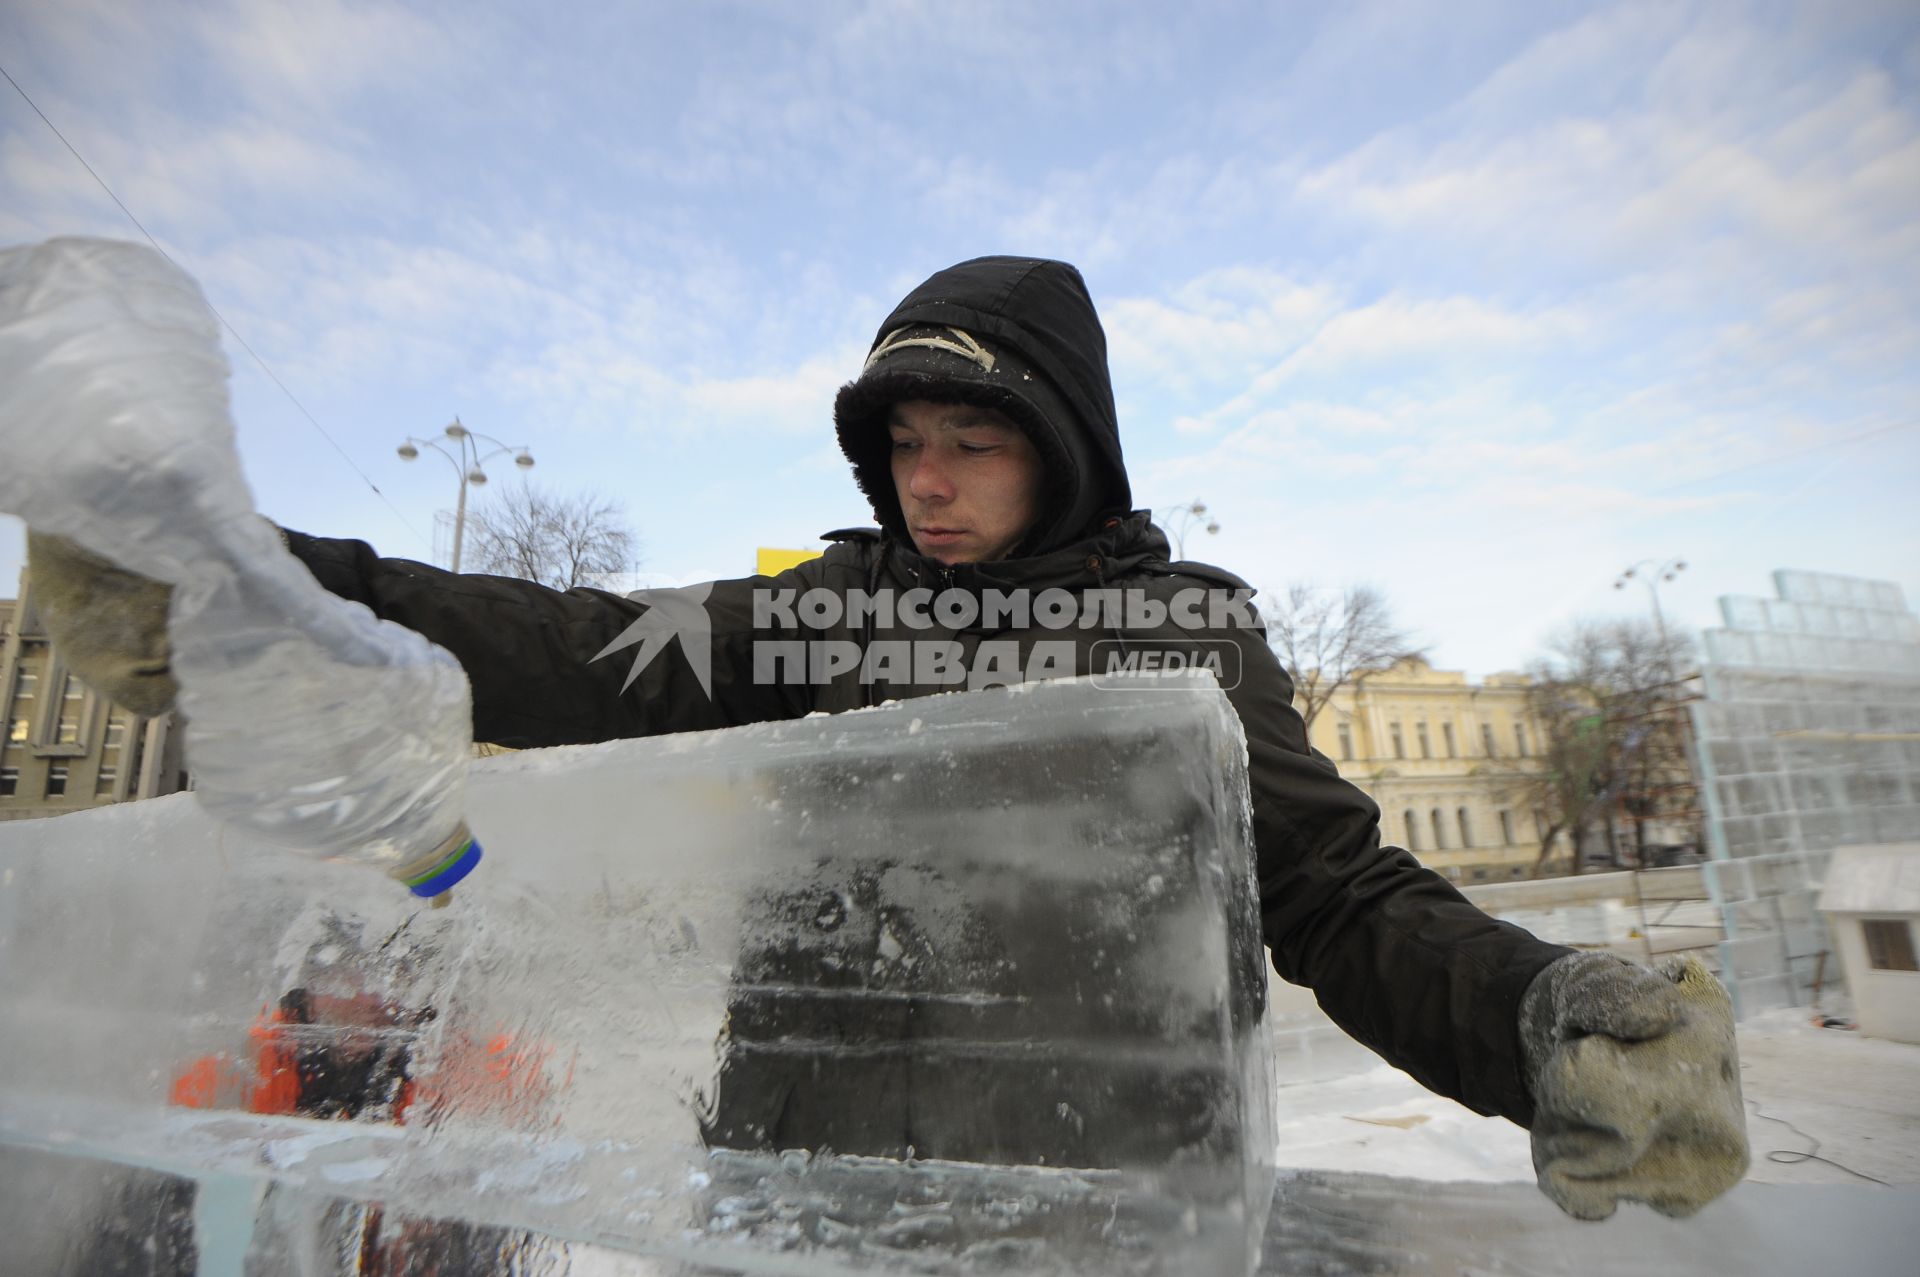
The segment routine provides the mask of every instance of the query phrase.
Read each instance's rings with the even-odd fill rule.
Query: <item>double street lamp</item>
[[[1689,756],[1688,717],[1672,704],[1679,678],[1674,662],[1675,651],[1666,626],[1659,596],[1659,586],[1675,581],[1688,564],[1678,557],[1661,561],[1646,559],[1626,567],[1613,583],[1616,590],[1625,590],[1628,581],[1637,580],[1648,589],[1658,639],[1657,666],[1658,687],[1654,688],[1647,716],[1651,729],[1671,721],[1670,752],[1650,758],[1638,799],[1641,806],[1624,808],[1634,818],[1637,844],[1636,860],[1643,869],[1647,850],[1646,831],[1649,821],[1685,822],[1697,845],[1702,834],[1693,807],[1695,788]],[[1661,813],[1659,795],[1677,792],[1686,794],[1687,811]],[[1646,749],[1644,737],[1635,749]],[[1625,804],[1625,793],[1615,799]]]
[[[444,436],[452,442],[452,449],[440,439],[409,437],[396,450],[404,461],[416,460],[422,447],[429,448],[446,458],[455,468],[459,481],[459,488],[450,568],[455,573],[460,572],[468,487],[486,484],[488,477],[483,468],[485,462],[504,453],[514,453],[514,465],[524,470],[534,466],[534,459],[525,445],[507,445],[490,436],[470,431],[457,418],[444,429]],[[491,452],[481,450],[491,444]]]
[[[1208,516],[1208,508],[1203,501],[1196,499],[1189,503],[1155,513],[1155,518],[1170,535],[1176,559],[1184,559],[1184,536],[1198,524],[1208,535],[1217,535],[1221,529],[1220,524]]]
[[[1649,559],[1640,561],[1624,569],[1612,586],[1617,590],[1624,590],[1629,580],[1637,580],[1648,589],[1657,628],[1664,652],[1668,639],[1658,595],[1659,584],[1673,582],[1687,566],[1685,560],[1673,558],[1662,562]]]

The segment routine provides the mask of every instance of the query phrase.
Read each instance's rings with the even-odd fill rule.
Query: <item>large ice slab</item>
[[[1795,1277],[1828,1271],[1854,1277],[1910,1277],[1920,1207],[1920,1186],[1742,1184],[1689,1220],[1672,1220],[1632,1205],[1601,1224],[1565,1217],[1530,1184],[1441,1183],[1373,1174],[1298,1172],[1280,1176],[1267,1224],[1259,1277],[1451,1277],[1480,1273],[1540,1277]],[[712,1267],[515,1229],[450,1223],[308,1191],[258,1193],[246,1179],[191,1179],[25,1148],[0,1146],[0,1236],[9,1240],[0,1269],[9,1273],[246,1274],[250,1277],[381,1277],[436,1272],[474,1277],[707,1277]],[[1017,1264],[981,1263],[972,1272],[1022,1271]]]
[[[1603,1223],[1576,1221],[1563,1214],[1531,1184],[1439,1183],[1384,1175],[1299,1171],[1279,1178],[1259,1273],[1264,1277],[1457,1277],[1461,1274],[1508,1274],[1542,1277],[1800,1277],[1841,1272],[1851,1277],[1908,1277],[1912,1272],[1920,1186],[1741,1184],[1688,1220],[1669,1219],[1640,1206],[1626,1206]]]
[[[871,1269],[1190,1274],[1247,1272],[1266,1219],[1273,1135],[1242,734],[1212,680],[1165,676],[1104,685],[1066,681],[915,701],[858,714],[497,758],[477,766],[470,810],[489,859],[447,910],[425,910],[376,873],[267,850],[213,824],[187,796],[0,826],[0,1133],[19,1157],[58,1157],[108,1186],[57,1211],[23,1210],[24,1181],[0,1183],[6,1215],[39,1226],[38,1250],[74,1263],[76,1239],[164,1207],[191,1184],[195,1262],[296,1270],[348,1231],[429,1219],[462,1246],[524,1235],[685,1263],[794,1274]]]

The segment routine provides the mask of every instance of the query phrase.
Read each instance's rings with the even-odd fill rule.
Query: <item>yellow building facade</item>
[[[1425,864],[1458,883],[1490,882],[1530,876],[1540,853],[1539,824],[1518,787],[1540,765],[1541,734],[1528,709],[1530,679],[1525,674],[1501,673],[1473,685],[1462,672],[1435,670],[1423,659],[1415,658],[1360,677],[1336,693],[1309,728],[1311,744],[1338,764],[1341,774],[1369,794],[1381,808],[1383,840],[1410,850]],[[1565,871],[1557,860],[1545,866],[1548,873]]]
[[[173,792],[187,784],[171,714],[148,719],[99,695],[71,673],[47,637],[34,609],[30,572],[22,572],[17,599],[0,601],[0,819],[57,815],[103,804]]]

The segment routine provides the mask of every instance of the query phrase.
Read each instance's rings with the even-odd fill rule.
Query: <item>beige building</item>
[[[1513,673],[1492,674],[1482,685],[1470,684],[1463,672],[1434,670],[1424,659],[1417,658],[1363,676],[1337,692],[1310,727],[1311,744],[1338,764],[1342,775],[1367,792],[1381,806],[1383,839],[1413,851],[1422,862],[1462,884],[1528,877],[1540,853],[1538,821],[1518,792],[1518,782],[1539,764],[1541,735],[1528,710],[1529,677]],[[1563,851],[1544,868],[1546,873],[1565,872]]]
[[[148,719],[106,700],[69,673],[47,638],[34,610],[30,572],[23,571],[17,600],[0,600],[0,787],[0,819],[55,815],[118,801],[173,792],[186,785],[171,715]]]

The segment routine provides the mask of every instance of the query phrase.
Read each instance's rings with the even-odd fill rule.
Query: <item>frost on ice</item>
[[[1179,695],[1147,680],[1131,691],[1074,683],[926,699],[904,709],[502,757],[476,766],[471,815],[490,834],[489,872],[463,885],[456,909],[425,910],[350,867],[277,852],[215,825],[185,796],[0,827],[0,952],[17,978],[0,987],[0,1135],[80,1182],[55,1209],[24,1211],[12,1172],[0,1208],[48,1256],[190,1200],[182,1244],[272,1255],[333,1246],[344,1230],[436,1247],[586,1240],[619,1252],[793,1273],[887,1266],[1107,1273],[1246,1273],[1266,1216],[1273,1137],[1242,741],[1233,711],[1210,681],[1187,678]]]

